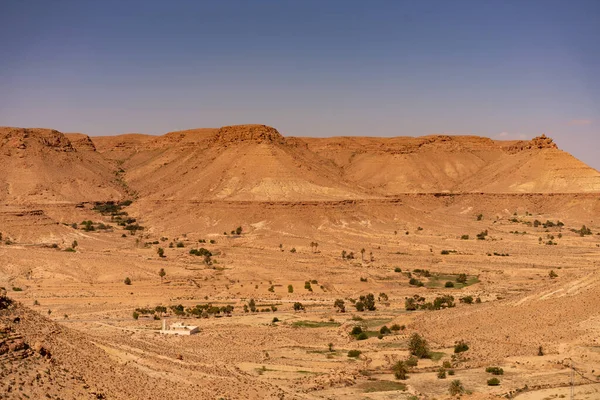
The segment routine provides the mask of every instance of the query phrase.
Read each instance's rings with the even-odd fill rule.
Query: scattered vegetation
[[[498,367],[487,367],[485,371],[494,375],[503,375],[504,372],[502,368]]]
[[[362,353],[361,351],[357,350],[350,350],[347,356],[351,358],[358,358]]]
[[[468,351],[469,350],[469,346],[467,344],[464,340],[459,340],[461,341],[456,342],[454,348],[454,353],[456,354]]]
[[[453,380],[450,385],[449,390],[450,395],[458,395],[462,394],[466,391],[465,390],[460,380]]]
[[[488,235],[488,230],[484,230],[486,231],[483,231],[478,234],[477,235],[477,239],[480,240],[486,240],[486,238]]]
[[[413,333],[410,337],[408,347],[410,354],[415,356],[418,358],[429,358],[430,354],[428,344],[426,340],[417,333]]]
[[[498,386],[500,385],[500,381],[499,379],[494,377],[488,380],[487,381],[487,385],[490,386]]]

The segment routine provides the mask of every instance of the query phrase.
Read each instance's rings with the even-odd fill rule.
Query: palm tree
[[[456,380],[452,381],[449,388],[449,392],[451,395],[455,395],[459,394],[464,393],[464,388],[460,380]]]

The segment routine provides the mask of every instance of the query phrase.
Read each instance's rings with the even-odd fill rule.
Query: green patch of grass
[[[398,382],[390,381],[371,381],[360,385],[360,388],[366,393],[380,392],[395,391],[406,391],[406,385]]]
[[[337,356],[341,355],[341,352],[337,350],[331,351],[327,350],[329,349],[325,349],[323,350],[309,350],[308,349],[307,354],[320,354],[333,355]]]
[[[433,361],[438,361],[445,356],[445,353],[441,352],[435,352],[433,351],[429,353],[430,359]]]
[[[292,323],[292,327],[313,328],[335,327],[341,326],[339,325],[341,324],[337,322],[323,321],[296,321]]]
[[[454,288],[458,289],[472,285],[479,282],[478,276],[467,276],[467,283],[460,283],[456,281],[458,274],[437,274],[431,276],[427,282],[425,283],[425,287],[430,288],[441,288],[445,286],[446,282],[450,281],[454,283]]]
[[[406,349],[407,347],[407,343],[403,342],[380,342],[382,343],[377,343],[377,346],[383,348],[397,348]]]
[[[368,328],[378,327],[379,326],[385,325],[391,322],[393,318],[378,318],[376,319],[367,319],[363,320],[361,325],[363,325]]]
[[[295,372],[297,373],[307,375],[323,375],[323,373],[319,372],[308,371],[304,370],[299,370]]]

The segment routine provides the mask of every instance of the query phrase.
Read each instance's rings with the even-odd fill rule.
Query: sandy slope
[[[114,181],[114,172],[112,166],[99,154],[94,151],[78,151],[64,134],[54,130],[44,129],[0,128],[0,199],[6,203],[52,203],[118,199],[123,196],[123,190]]]

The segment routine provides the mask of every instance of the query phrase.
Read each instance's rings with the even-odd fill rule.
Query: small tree
[[[292,293],[294,292],[293,285],[289,284],[291,285],[288,285],[288,293]]]
[[[376,310],[374,294],[370,293],[365,296],[360,296],[360,302],[362,302],[367,310],[370,311],[374,311]]]
[[[347,252],[345,251],[347,250],[342,250],[341,254],[342,258],[342,259],[346,259]]]
[[[295,302],[293,306],[294,311],[300,311],[305,310],[305,307],[299,302]]]
[[[164,249],[160,247],[157,250],[157,252],[158,256],[162,258],[165,257],[164,254]]]
[[[460,273],[456,279],[456,282],[464,284],[466,283],[468,278],[466,274],[464,273]]]
[[[402,361],[398,361],[393,367],[392,369],[394,373],[395,378],[401,380],[405,380],[409,377],[407,375],[408,369],[404,362]]]
[[[163,281],[163,279],[166,275],[166,273],[164,269],[165,268],[161,268],[158,273],[161,279],[161,285]]]
[[[128,277],[126,277],[124,281],[125,284],[127,285],[131,285],[132,282],[130,278]]]
[[[549,274],[549,276],[552,280],[553,279],[557,277],[559,276],[553,271],[555,270],[551,270]]]
[[[452,395],[458,395],[464,393],[464,388],[460,380],[455,380],[451,382],[449,389],[449,393]]]
[[[235,231],[236,235],[241,235],[241,234],[243,230],[241,226],[238,226]]]
[[[345,302],[341,299],[336,299],[334,303],[334,308],[337,308],[339,312],[344,313],[345,311]]]
[[[78,245],[78,243],[75,239],[72,243],[71,248],[75,249]]]
[[[410,337],[409,344],[409,353],[419,358],[429,358],[429,350],[427,341],[417,333],[415,333]]]
[[[362,248],[360,252],[361,252],[361,260],[364,261],[364,254],[366,250],[363,248]]]

